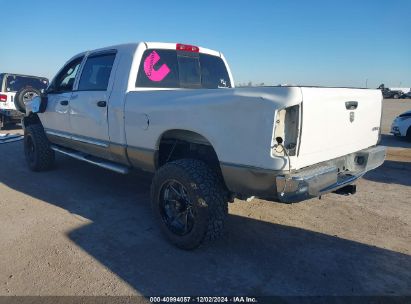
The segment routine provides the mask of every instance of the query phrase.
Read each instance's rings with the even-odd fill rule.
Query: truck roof
[[[77,54],[70,58],[68,62],[74,60],[83,56],[87,56],[90,54],[109,51],[116,51],[124,54],[133,58],[140,58],[146,49],[154,49],[179,50],[185,50],[189,51],[190,47],[195,47],[199,49],[194,51],[199,53],[219,57],[223,61],[226,69],[227,70],[232,87],[234,87],[234,80],[231,71],[227,62],[223,54],[217,51],[206,48],[191,45],[187,44],[173,43],[155,42],[137,42],[135,43],[129,43],[114,45],[92,50],[85,51]],[[138,70],[137,61],[131,61],[131,75],[137,75]],[[129,78],[129,85],[134,88],[134,86],[136,79],[130,80],[133,78]]]
[[[115,49],[123,51],[133,51],[141,44],[145,44],[146,48],[167,49],[176,49],[177,43],[152,42],[146,42],[142,41],[144,42],[131,43],[119,44],[105,47],[86,51],[84,52],[79,53],[75,56],[77,56],[85,54],[92,52],[105,51],[103,50]],[[204,53],[207,54],[221,57],[221,53],[217,51],[210,49],[198,46],[200,53]]]

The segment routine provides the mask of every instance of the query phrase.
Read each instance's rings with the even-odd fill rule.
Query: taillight
[[[7,102],[7,98],[8,96],[4,94],[0,94],[0,102]]]
[[[191,52],[198,53],[199,51],[199,47],[191,45],[179,44],[176,45],[176,50],[181,51]]]
[[[300,105],[296,105],[277,111],[275,118],[274,129],[272,143],[272,156],[282,156],[286,155],[291,156],[296,156],[298,152],[297,150],[298,148],[301,126],[301,116],[302,110]],[[280,143],[283,147],[278,147]],[[286,151],[284,152],[284,148]]]

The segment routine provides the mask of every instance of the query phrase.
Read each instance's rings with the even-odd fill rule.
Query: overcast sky
[[[32,74],[51,78],[66,61],[77,52],[120,43],[146,41],[179,42],[197,45],[218,50],[224,53],[231,67],[236,83],[263,83],[270,85],[282,83],[333,86],[365,86],[368,78],[368,87],[377,87],[381,82],[391,87],[411,87],[411,0],[362,0],[258,1],[169,1],[158,0],[144,1],[90,1],[22,0],[16,1],[0,0],[1,18],[0,72],[7,72]]]

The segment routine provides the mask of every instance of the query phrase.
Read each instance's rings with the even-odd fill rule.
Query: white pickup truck
[[[377,145],[379,139],[383,97],[380,90],[291,86],[235,89],[232,75],[224,57],[220,52],[190,45],[143,42],[109,47],[82,53],[75,56],[58,72],[43,96],[33,99],[27,106],[24,120],[25,136],[24,146],[28,166],[35,171],[46,170],[52,167],[55,151],[121,173],[127,173],[132,167],[154,172],[151,190],[152,207],[163,231],[169,240],[180,248],[193,249],[204,241],[214,239],[221,234],[228,209],[227,203],[235,197],[245,198],[255,196],[279,202],[298,202],[334,191],[345,193],[355,193],[354,181],[369,171],[381,165],[385,158],[385,148]]]

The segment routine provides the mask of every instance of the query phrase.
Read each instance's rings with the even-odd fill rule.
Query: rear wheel
[[[200,245],[205,241],[210,241],[218,238],[222,234],[225,220],[228,213],[228,206],[224,189],[218,176],[204,163],[200,161],[192,159],[181,159],[166,164],[158,170],[154,177],[151,188],[151,198],[153,210],[163,232],[169,241],[178,247],[184,249],[194,249]]]
[[[26,161],[29,167],[33,171],[43,171],[47,170],[51,168],[54,162],[55,156],[54,151],[50,147],[50,145],[43,128],[39,123],[34,125],[30,125],[25,129],[24,138],[24,149]]]
[[[399,94],[394,94],[393,97],[394,99],[398,99],[399,98]]]

